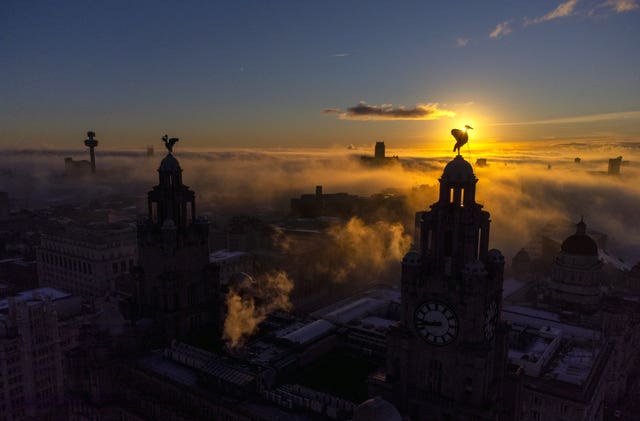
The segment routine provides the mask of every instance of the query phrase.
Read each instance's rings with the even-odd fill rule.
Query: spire
[[[482,210],[482,206],[475,201],[475,195],[477,179],[470,164],[460,155],[456,155],[445,167],[440,180],[440,193],[438,202],[432,205],[430,211],[420,212],[417,216],[417,221],[420,225],[418,243],[421,256],[429,272],[439,272],[455,278],[461,276],[466,264],[478,259],[484,262],[487,258],[488,250],[490,221],[488,212]]]
[[[94,148],[98,146],[98,140],[94,138],[96,133],[92,131],[88,131],[87,134],[88,140],[87,138],[84,142],[85,146],[89,147],[90,151],[91,172],[95,174],[96,170],[95,159],[95,155]]]
[[[173,145],[177,142],[177,138],[173,138],[169,140],[167,135],[164,135],[163,140],[167,146],[168,152],[161,162],[158,170],[159,178],[159,182],[148,195],[149,218],[153,223],[163,227],[167,221],[172,221],[173,225],[170,224],[166,226],[173,226],[180,232],[184,232],[190,219],[191,221],[195,220],[195,193],[182,183],[182,170],[178,161],[172,153]]]
[[[583,216],[581,216],[581,220],[576,225],[576,234],[581,235],[586,235],[586,224],[583,219]]]

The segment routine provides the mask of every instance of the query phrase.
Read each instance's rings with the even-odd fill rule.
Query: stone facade
[[[102,296],[114,290],[115,282],[128,272],[137,263],[137,249],[135,231],[131,226],[123,223],[96,224],[82,227],[70,223],[52,225],[42,234],[41,243],[36,253],[38,276],[40,286],[52,286],[86,298]]]
[[[170,152],[162,161],[159,170],[159,184],[148,193],[148,217],[138,224],[139,265],[133,272],[134,282],[134,318],[152,318],[162,337],[168,339],[184,337],[188,332],[206,324],[218,325],[221,315],[219,278],[216,267],[209,262],[208,238],[208,221],[196,219],[195,194],[182,181],[182,168]]]
[[[499,320],[504,263],[504,258],[498,250],[489,250],[490,215],[475,200],[476,177],[470,164],[458,155],[445,168],[440,181],[440,198],[428,211],[418,212],[416,216],[416,249],[406,255],[402,263],[402,290],[400,323],[389,334],[385,383],[378,386],[387,389],[389,400],[394,403],[403,415],[416,419],[485,420],[498,419],[502,401],[507,351],[506,330]]]

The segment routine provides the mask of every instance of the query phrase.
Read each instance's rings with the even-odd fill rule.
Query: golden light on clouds
[[[349,107],[345,112],[338,108],[324,108],[323,114],[336,114],[340,119],[351,120],[438,120],[449,117],[453,117],[457,114],[452,110],[441,108],[439,103],[418,103],[414,107],[396,106],[389,104],[374,105],[368,104],[364,101],[360,101],[356,106]]]

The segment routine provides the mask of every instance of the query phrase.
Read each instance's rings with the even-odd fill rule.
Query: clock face
[[[459,327],[457,316],[449,306],[443,303],[435,301],[428,301],[419,306],[416,310],[414,317],[414,323],[416,330],[428,343],[440,346],[449,344],[455,339],[458,333]]]
[[[484,330],[485,336],[487,340],[492,339],[494,334],[495,328],[498,318],[498,305],[494,299],[489,305],[486,311],[485,317]]]

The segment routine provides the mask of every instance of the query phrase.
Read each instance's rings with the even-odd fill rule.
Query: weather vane
[[[467,129],[474,129],[470,126],[465,124],[465,130],[456,129],[452,129],[451,132],[452,136],[456,139],[456,143],[454,146],[453,151],[458,151],[458,155],[460,155],[460,148],[468,142],[468,136]]]
[[[172,153],[174,144],[179,141],[179,138],[169,138],[168,135],[165,134],[162,138],[163,141],[165,145],[169,152],[170,153]]]

